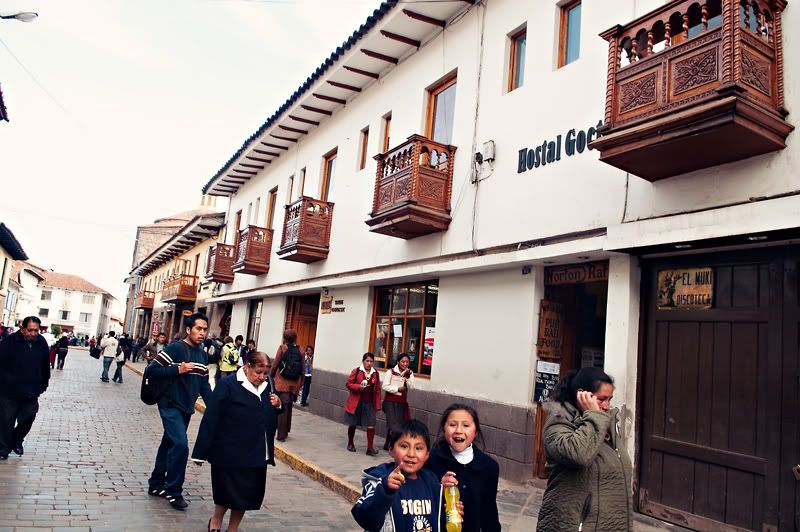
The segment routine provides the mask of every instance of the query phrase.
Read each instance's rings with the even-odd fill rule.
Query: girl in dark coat
[[[246,510],[259,510],[264,498],[267,464],[275,466],[273,444],[277,423],[277,413],[283,409],[279,398],[275,393],[269,374],[271,364],[268,356],[260,351],[251,356],[249,363],[238,370],[236,374],[221,379],[216,386],[201,422],[192,457],[196,463],[206,461],[211,463],[212,490],[215,509],[208,526],[209,530],[220,530],[225,513],[231,509],[228,531],[236,532]]]
[[[501,530],[496,501],[499,476],[499,467],[496,461],[479,449],[474,443],[475,438],[482,438],[478,414],[472,407],[462,404],[452,404],[443,412],[440,424],[440,437],[424,466],[442,480],[442,484],[446,486],[457,484],[464,510],[462,532],[495,532]]]

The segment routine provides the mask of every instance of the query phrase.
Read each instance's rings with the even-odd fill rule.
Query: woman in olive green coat
[[[584,368],[578,371],[570,371],[560,382],[552,402],[546,404],[550,416],[545,426],[543,438],[547,460],[548,482],[539,514],[537,531],[544,532],[576,531],[619,532],[632,530],[631,489],[631,463],[626,453],[619,448],[620,438],[616,427],[617,409],[609,409],[614,390],[613,380],[599,368]]]

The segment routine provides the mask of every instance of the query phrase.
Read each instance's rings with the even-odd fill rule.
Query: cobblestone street
[[[54,371],[48,391],[39,399],[41,408],[31,432],[25,442],[25,454],[21,457],[12,454],[6,462],[0,463],[0,532],[32,530],[204,530],[213,507],[208,466],[188,465],[184,495],[191,504],[186,513],[172,510],[165,500],[146,495],[147,482],[161,433],[161,424],[156,407],[148,407],[139,401],[140,377],[126,369],[122,385],[100,383],[101,362],[90,358],[85,350],[70,349],[64,371]],[[277,468],[269,468],[265,501],[260,512],[247,512],[241,529],[248,531],[300,531],[357,530],[346,501],[279,461]],[[192,447],[201,415],[195,414],[190,425],[189,438]]]

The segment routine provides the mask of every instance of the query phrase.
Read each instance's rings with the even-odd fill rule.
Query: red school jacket
[[[360,384],[366,377],[363,366],[359,366],[352,371],[349,376],[346,385],[349,391],[349,395],[345,407],[345,411],[350,414],[355,414],[362,392],[362,388]],[[369,381],[373,386],[373,402],[376,411],[381,410],[381,387],[379,373],[376,369]]]

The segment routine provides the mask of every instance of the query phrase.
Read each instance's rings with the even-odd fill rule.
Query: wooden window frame
[[[375,342],[377,320],[386,318],[390,319],[389,335],[386,341],[388,347],[393,337],[391,319],[421,319],[424,327],[421,332],[417,366],[411,368],[416,378],[429,379],[433,376],[420,373],[423,364],[424,328],[426,319],[433,318],[435,323],[437,313],[427,313],[427,292],[429,285],[439,287],[439,280],[425,280],[427,281],[377,286],[373,288],[373,301],[372,318],[370,324],[369,346],[366,351],[372,352]],[[391,306],[388,315],[378,315],[380,290],[388,289],[393,290],[414,287],[425,287],[425,295],[422,314],[408,314],[408,297],[405,303],[407,309],[403,315],[393,315]],[[387,364],[388,360],[377,353],[373,353],[376,363],[375,368],[383,372],[390,369]],[[385,367],[378,367],[377,363],[382,363]],[[437,291],[437,312],[438,308],[438,289]]]
[[[570,63],[566,63],[569,12],[582,3],[582,0],[573,0],[560,6],[560,25],[559,32],[558,55],[558,68],[563,67]]]
[[[242,219],[242,215],[243,213],[241,209],[235,213],[234,234],[233,244],[235,249],[238,250],[238,246],[239,242],[241,225]]]
[[[385,153],[389,151],[390,145],[390,132],[392,120],[392,113],[390,112],[383,116],[382,121],[382,149],[381,153]]]
[[[360,146],[359,161],[358,170],[362,170],[366,167],[367,155],[368,151],[369,131],[369,127],[367,126],[361,130],[360,135]]]
[[[457,72],[454,73],[428,89],[427,107],[426,116],[425,136],[429,139],[433,140],[433,127],[435,104],[436,98],[440,93],[449,88],[457,82]]]
[[[510,42],[508,71],[508,79],[507,92],[511,92],[522,86],[517,84],[517,64],[519,60],[518,51],[520,37],[527,36],[527,27],[526,25],[515,32],[509,35]],[[524,64],[523,62],[522,67],[524,73]]]
[[[331,191],[330,189],[331,181],[336,175],[330,175],[336,171],[330,173],[330,163],[338,158],[338,148],[334,148],[323,157],[323,168],[320,193],[319,197],[321,201],[327,201]]]
[[[298,194],[295,199],[303,198],[306,179],[307,171],[306,167],[302,167],[300,174],[300,177]]]
[[[294,200],[293,194],[294,190],[294,183],[295,175],[293,174],[289,176],[287,184],[287,204],[291,204]]]
[[[273,229],[273,220],[275,212],[277,200],[278,192],[278,187],[274,187],[274,188],[270,190],[268,194],[267,217],[265,225],[266,229]]]

